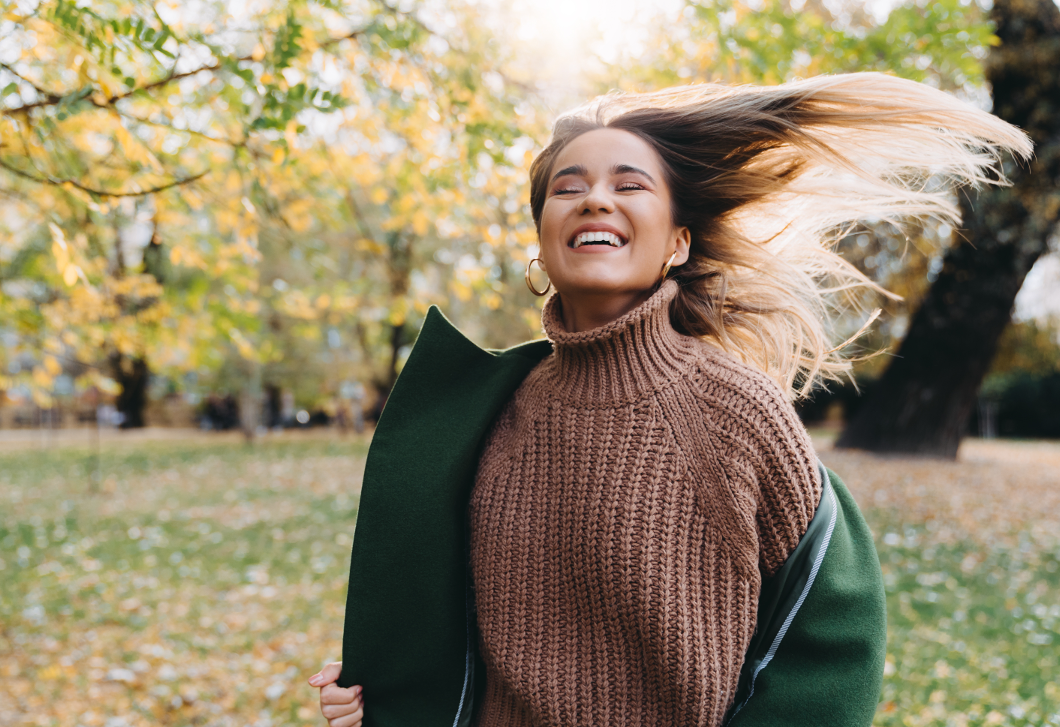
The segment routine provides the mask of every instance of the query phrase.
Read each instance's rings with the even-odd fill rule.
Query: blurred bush
[[[991,381],[989,389],[984,386],[980,393],[981,405],[973,416],[970,425],[972,433],[980,430],[980,420],[986,416],[985,412],[991,409],[996,420],[996,430],[999,435],[1005,437],[1036,438],[1060,438],[1060,373],[1041,375],[1021,371],[1016,373],[1002,376]]]

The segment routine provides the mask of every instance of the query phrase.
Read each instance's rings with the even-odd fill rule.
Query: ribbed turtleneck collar
[[[680,289],[675,281],[667,280],[650,298],[623,316],[606,325],[587,331],[571,333],[564,328],[560,298],[556,294],[546,302],[542,316],[543,327],[554,348],[554,355],[547,360],[544,375],[553,394],[569,400],[618,403],[634,400],[688,373],[688,365],[697,344],[695,339],[680,334],[672,328],[668,308]]]

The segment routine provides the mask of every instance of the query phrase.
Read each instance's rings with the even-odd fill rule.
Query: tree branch
[[[183,128],[179,128],[171,124],[142,117],[117,109],[116,112],[124,118],[140,123],[166,129],[175,133],[181,133],[199,137],[213,142],[232,146],[236,146],[242,143],[230,139],[217,137],[212,136],[204,132]]]
[[[0,167],[20,177],[36,183],[54,186],[60,186],[69,185],[90,194],[102,197],[119,198],[139,197],[160,192],[175,187],[191,183],[200,179],[209,173],[208,169],[191,177],[181,178],[159,186],[138,191],[114,192],[89,187],[73,179],[62,179],[51,177],[39,177],[12,166],[0,159]]]
[[[10,73],[18,79],[32,88],[40,96],[51,99],[61,99],[62,96],[46,90],[41,87],[26,77],[21,74],[8,64],[4,63],[0,63],[0,68]]]
[[[149,83],[108,97],[101,102],[88,97],[87,101],[100,108],[106,108],[141,91],[148,91],[165,86],[175,81],[190,77],[199,73],[218,71],[224,63],[220,60],[185,72],[175,73],[175,67],[165,76]],[[43,91],[12,70],[5,63],[3,67],[35,88],[44,98],[35,102],[17,107],[0,111],[0,115],[7,116],[30,112],[36,109],[60,104],[65,99],[80,92],[80,90],[61,95]],[[364,30],[356,30],[346,35],[326,40],[320,44],[320,48],[327,48],[346,40],[354,39],[363,34]],[[254,60],[252,55],[230,59],[230,62],[245,62]]]

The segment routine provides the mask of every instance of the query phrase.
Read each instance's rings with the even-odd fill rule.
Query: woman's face
[[[568,144],[555,159],[543,208],[540,229],[541,255],[548,275],[559,294],[574,296],[639,296],[656,286],[665,263],[675,251],[674,267],[687,261],[689,236],[687,228],[674,228],[671,221],[671,195],[665,181],[661,159],[649,144],[628,131],[604,128],[584,133]]]

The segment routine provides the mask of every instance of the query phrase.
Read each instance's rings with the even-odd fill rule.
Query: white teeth
[[[571,246],[574,248],[578,248],[585,244],[593,242],[604,242],[613,247],[622,247],[625,243],[619,236],[613,233],[601,231],[592,231],[579,234],[574,239]]]

